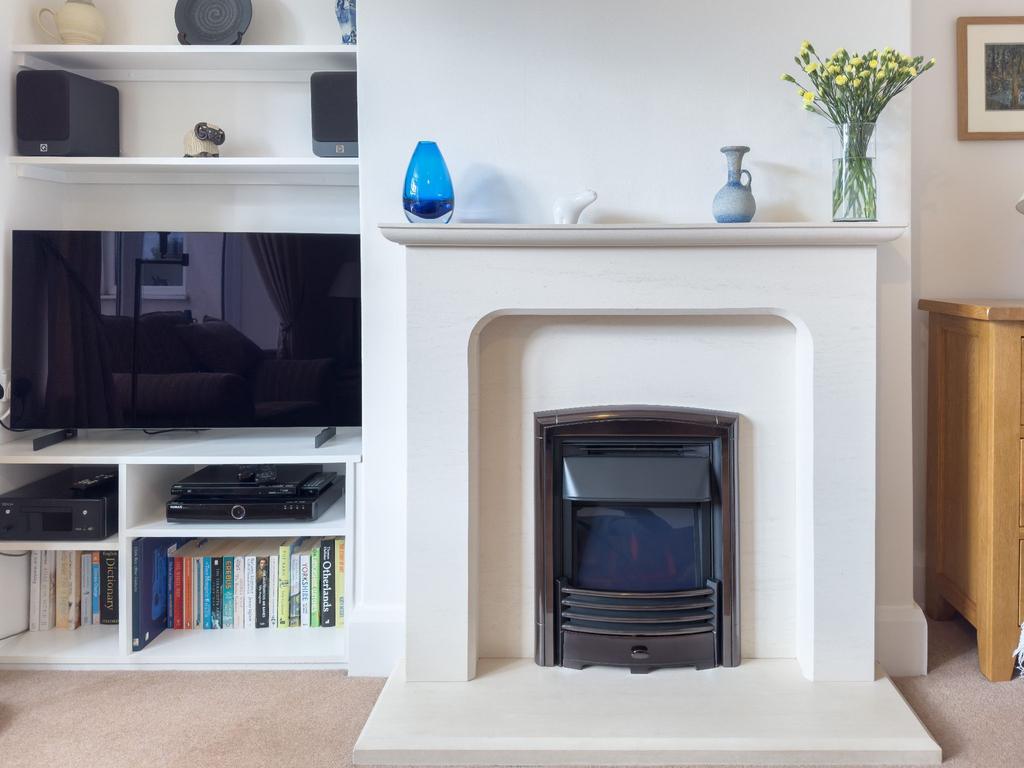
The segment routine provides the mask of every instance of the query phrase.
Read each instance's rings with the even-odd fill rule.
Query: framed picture
[[[960,140],[999,140],[1024,139],[1024,17],[962,17],[957,20],[958,92],[958,136]]]

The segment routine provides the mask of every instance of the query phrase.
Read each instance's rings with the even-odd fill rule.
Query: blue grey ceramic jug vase
[[[726,157],[728,169],[728,181],[716,195],[713,202],[713,216],[718,223],[744,223],[752,220],[756,211],[756,203],[751,190],[752,178],[750,172],[742,168],[743,157],[751,148],[744,146],[727,146],[720,149]],[[746,175],[745,184],[742,176]]]

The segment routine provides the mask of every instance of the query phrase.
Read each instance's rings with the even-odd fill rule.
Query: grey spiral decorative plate
[[[175,9],[175,22],[179,32],[177,41],[184,45],[236,45],[240,43],[252,20],[252,0],[178,0]]]

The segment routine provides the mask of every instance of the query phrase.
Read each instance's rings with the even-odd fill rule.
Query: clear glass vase
[[[838,222],[877,221],[877,184],[875,164],[876,158],[876,125],[872,123],[845,123],[833,125],[833,166],[832,179],[833,201],[833,220]]]

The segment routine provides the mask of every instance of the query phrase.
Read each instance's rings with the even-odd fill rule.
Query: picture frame
[[[958,114],[958,137],[961,141],[994,140],[1024,140],[1024,16],[1011,17],[962,17],[957,20]]]

